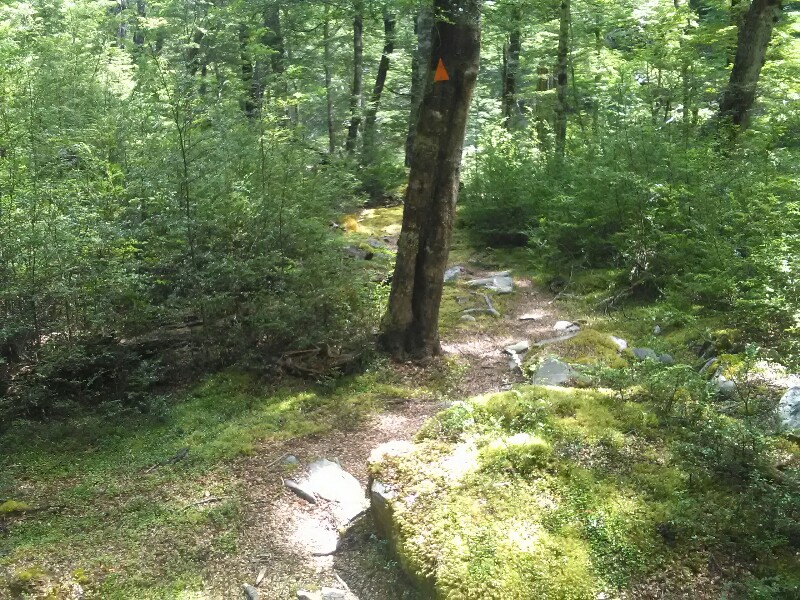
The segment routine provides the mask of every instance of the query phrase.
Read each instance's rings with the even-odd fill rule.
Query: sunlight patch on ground
[[[294,532],[292,536],[292,541],[308,550],[309,552],[319,554],[335,552],[338,540],[338,535],[337,531],[331,528],[314,516],[306,514],[298,514],[295,518]]]

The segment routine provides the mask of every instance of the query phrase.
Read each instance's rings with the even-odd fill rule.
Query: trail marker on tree
[[[449,76],[442,59],[440,57],[435,73],[434,78],[434,82],[445,81],[449,81]]]

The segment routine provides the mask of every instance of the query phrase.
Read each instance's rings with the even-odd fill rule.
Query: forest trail
[[[209,580],[214,591],[224,590],[222,598],[237,597],[244,583],[254,584],[260,570],[267,569],[258,589],[260,597],[278,600],[296,598],[296,590],[318,590],[323,587],[346,590],[348,600],[367,599],[399,600],[416,597],[382,542],[373,535],[369,514],[355,519],[349,528],[332,513],[332,504],[319,497],[316,505],[300,498],[283,485],[283,478],[299,479],[309,464],[322,458],[337,462],[366,489],[368,479],[367,462],[372,449],[391,440],[411,440],[426,419],[447,406],[450,400],[499,391],[523,380],[520,370],[511,370],[505,347],[525,339],[532,343],[554,337],[553,327],[560,316],[552,294],[538,288],[529,278],[514,276],[514,292],[491,297],[500,310],[500,317],[485,316],[442,329],[443,360],[457,363],[458,378],[449,399],[411,398],[388,402],[386,408],[352,430],[335,429],[324,434],[291,440],[265,449],[236,466],[236,478],[244,482],[246,514],[242,518],[244,531],[237,560],[213,565]],[[483,290],[476,291],[461,284],[465,280],[485,277],[497,270],[480,267],[480,261],[466,259],[456,284],[448,284],[442,312],[483,305]],[[399,216],[397,209],[372,209],[367,216],[380,221],[384,242],[395,248],[398,225],[391,221]],[[429,365],[403,364],[387,365],[412,387]],[[298,472],[284,472],[281,460],[288,455],[299,459]],[[519,320],[525,314],[536,315],[537,319]],[[328,554],[336,546],[337,552]]]

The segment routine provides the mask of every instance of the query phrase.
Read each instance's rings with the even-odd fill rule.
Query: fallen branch
[[[285,452],[282,454],[277,458],[266,465],[265,469],[269,469],[270,468],[276,464],[288,455],[288,452]]]
[[[148,474],[153,471],[163,466],[173,464],[183,459],[187,456],[189,451],[189,447],[185,447],[180,450],[173,456],[160,462],[155,464],[146,470],[143,474]]]
[[[489,313],[496,317],[500,317],[500,313],[496,310],[487,294],[482,294],[483,297],[487,305]]]
[[[193,507],[221,501],[227,498],[226,496],[219,497],[211,496],[189,504],[184,507],[184,510]]]

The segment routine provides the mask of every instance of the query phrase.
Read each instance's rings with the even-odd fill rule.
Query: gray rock
[[[650,359],[653,360],[658,360],[658,356],[656,352],[649,348],[633,348],[631,351],[635,358],[642,360]]]
[[[722,375],[717,375],[712,380],[720,395],[726,397],[731,397],[735,394],[737,387],[734,381],[728,379]]]
[[[548,315],[543,311],[533,311],[533,312],[522,314],[517,320],[524,321],[537,321],[542,319]]]
[[[321,594],[322,600],[346,600],[346,593],[344,590],[336,589],[337,588],[322,587]]]
[[[793,387],[788,389],[781,399],[778,406],[778,414],[782,424],[787,430],[796,430],[800,429],[800,387]]]
[[[533,375],[533,383],[541,385],[563,385],[574,379],[577,374],[573,367],[563,361],[549,357],[540,363]]]
[[[480,287],[500,293],[511,293],[513,290],[513,280],[508,270],[503,272],[493,273],[489,277],[471,280],[467,282],[467,285],[471,287]]]
[[[461,322],[462,321],[469,322],[474,322],[478,320],[475,317],[470,314],[465,314],[460,317]]]
[[[289,455],[282,459],[281,464],[284,466],[292,468],[299,466],[300,462],[294,455]]]
[[[656,325],[653,330],[653,335],[657,336],[661,334],[662,332],[662,328],[658,325]]]
[[[613,343],[617,346],[619,353],[627,349],[628,345],[627,341],[621,338],[612,335],[610,338]]]
[[[371,247],[377,249],[384,249],[386,248],[385,244],[378,240],[373,238],[369,238],[366,243]]]
[[[257,589],[252,586],[248,584],[243,584],[243,589],[246,600],[259,600],[259,593]]]
[[[459,275],[465,272],[465,269],[461,266],[453,266],[445,271],[444,278],[444,283],[452,282],[457,280]]]
[[[529,350],[530,346],[529,342],[527,340],[523,340],[512,345],[510,345],[504,348],[504,352],[508,354],[523,354]]]
[[[560,320],[562,321],[557,321],[553,328],[553,330],[561,332],[570,333],[575,333],[580,330],[580,326],[570,321]]]
[[[312,592],[304,590],[297,590],[297,600],[321,600],[321,594],[318,592]]]
[[[664,364],[669,365],[671,365],[675,363],[674,357],[667,353],[666,353],[659,355],[658,360]]]
[[[346,471],[337,463],[322,459],[309,464],[309,476],[303,481],[303,487],[326,500],[337,503],[335,510],[336,514],[346,521],[353,519],[366,508],[366,499],[360,484],[356,478]]]

